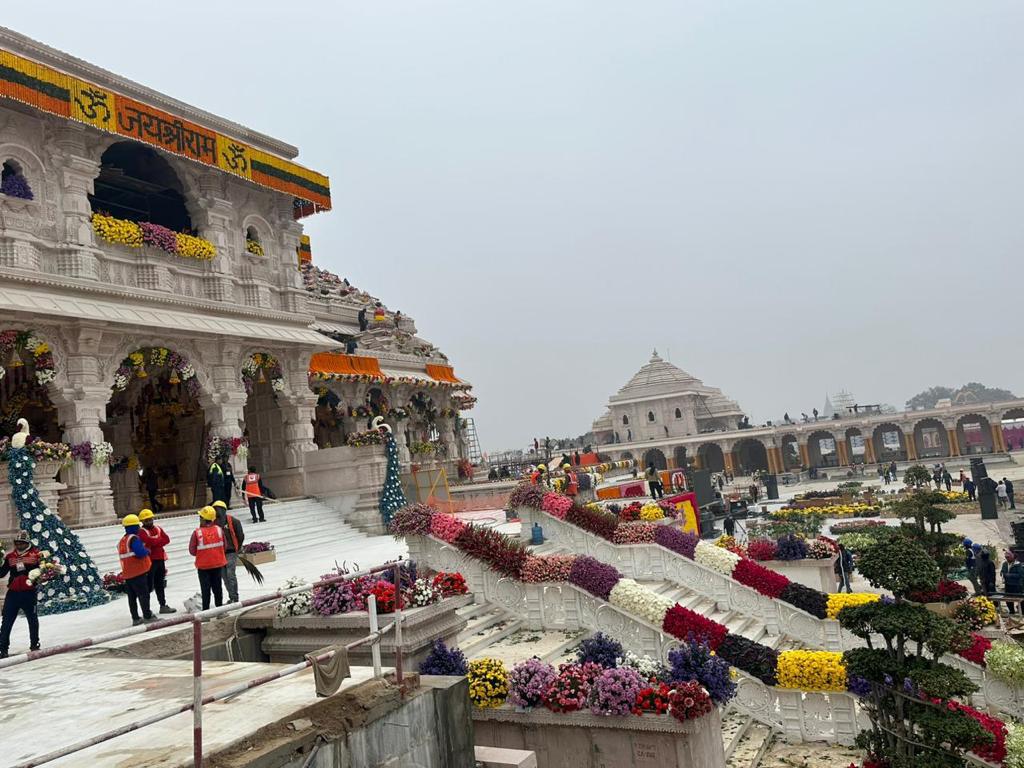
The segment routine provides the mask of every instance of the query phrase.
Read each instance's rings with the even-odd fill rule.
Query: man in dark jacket
[[[854,567],[852,555],[843,544],[840,543],[838,556],[834,565],[834,572],[837,578],[838,590],[841,594],[845,587],[846,592],[852,593],[852,589],[850,583],[850,578]]]
[[[976,486],[972,479],[968,477],[964,481],[962,486],[963,490],[968,496],[970,501],[976,501]]]
[[[1004,582],[1004,593],[1007,595],[1020,595],[1024,594],[1024,566],[1016,558],[1015,554],[1011,551],[1005,552],[1005,561],[1001,567],[1001,575]],[[1016,614],[1015,603],[1011,602],[1008,604],[1009,614]],[[1021,612],[1024,613],[1024,607]]]
[[[214,461],[210,465],[207,476],[207,484],[211,492],[212,502],[221,501],[225,501],[225,479],[223,469],[218,461]]]
[[[979,581],[982,587],[982,592],[986,597],[996,591],[996,568],[987,550],[982,549],[979,556]]]
[[[1006,478],[1002,478],[1007,495],[1010,509],[1016,509],[1015,504],[1013,483]]]
[[[4,601],[0,626],[0,658],[7,658],[12,628],[19,612],[24,613],[28,622],[31,650],[40,650],[39,623],[36,608],[37,599],[36,588],[28,575],[41,563],[41,553],[32,545],[27,533],[21,531],[15,536],[13,549],[4,555],[0,565],[0,577],[9,576],[8,588]]]
[[[974,590],[975,595],[980,594],[980,585],[978,581],[976,571],[977,565],[976,560],[977,554],[970,539],[964,539],[965,557],[964,566],[967,573],[967,577],[971,583]],[[980,551],[980,544],[977,549]]]
[[[236,518],[228,513],[226,505],[222,502],[215,502],[213,506],[217,514],[217,523],[224,529],[225,537],[225,551],[227,563],[224,569],[224,583],[228,596],[228,602],[238,602],[238,588],[236,570],[238,555],[241,551],[245,538],[244,530],[241,522]]]

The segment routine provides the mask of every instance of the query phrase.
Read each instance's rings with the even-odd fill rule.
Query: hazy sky
[[[976,380],[1022,392],[1024,356],[1020,354],[1024,180],[1024,5],[1018,1],[695,2],[527,0],[443,2],[271,2],[52,2],[5,4],[1,23],[150,86],[298,145],[302,162],[331,176],[335,211],[305,220],[317,262],[415,317],[421,333],[444,349],[480,399],[474,415],[485,450],[524,446],[533,436],[581,434],[654,348],[736,400],[758,421],[819,406],[827,393],[846,387],[862,402],[901,402],[927,386]]]

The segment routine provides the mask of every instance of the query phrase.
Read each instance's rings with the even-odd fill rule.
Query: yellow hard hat
[[[203,506],[198,512],[199,516],[204,520],[208,521],[212,521],[216,519],[216,510],[211,506]]]
[[[217,500],[212,503],[213,508],[218,508],[227,509],[227,503],[221,500]]]
[[[140,511],[138,515],[138,521],[144,521],[153,518],[154,514],[151,510],[147,508]]]
[[[547,469],[545,464],[538,464],[536,468],[540,471],[546,471],[546,469]]]
[[[569,470],[571,469],[571,465],[567,463],[565,464],[563,464],[562,469],[565,470]]]
[[[126,527],[131,526],[136,526],[140,525],[140,520],[138,516],[134,514],[129,514],[122,519],[122,525]]]

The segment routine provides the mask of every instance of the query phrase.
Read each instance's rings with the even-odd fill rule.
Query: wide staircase
[[[341,514],[312,498],[294,498],[264,505],[267,522],[252,524],[247,507],[232,508],[229,512],[242,523],[246,542],[265,541],[273,544],[279,560],[299,560],[313,551],[335,550],[340,564],[342,557],[350,553],[357,558],[365,543],[392,538],[368,536],[347,523]],[[168,577],[180,574],[191,577],[194,572],[193,559],[187,555],[187,545],[192,531],[198,526],[199,518],[195,511],[159,515],[157,522],[170,536]],[[123,533],[122,526],[76,528],[76,532],[101,574],[120,570],[116,546]],[[376,565],[367,551],[367,560],[359,565]],[[321,564],[328,571],[328,561]]]

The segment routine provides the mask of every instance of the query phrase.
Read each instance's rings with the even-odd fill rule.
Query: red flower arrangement
[[[669,697],[672,690],[664,683],[660,683],[657,687],[649,686],[642,689],[637,696],[636,704],[633,709],[634,714],[641,715],[645,713],[664,714],[669,709]]]
[[[636,521],[640,519],[640,511],[642,507],[641,502],[632,502],[621,509],[619,513],[620,519],[625,522]]]
[[[572,566],[576,559],[576,555],[544,555],[538,556],[530,555],[525,559],[522,571],[522,580],[531,583],[554,582],[563,582],[568,581]]]
[[[654,543],[656,531],[660,527],[657,523],[643,522],[631,522],[618,525],[613,534],[613,541],[618,544],[629,544]]]
[[[747,554],[750,559],[757,561],[767,561],[776,559],[778,547],[775,541],[768,539],[757,539],[749,542],[747,549]]]
[[[789,584],[790,580],[785,576],[762,566],[752,560],[745,559],[738,562],[732,573],[732,578],[741,583],[754,589],[758,592],[771,598],[778,598]]]
[[[958,655],[981,666],[985,666],[985,652],[989,650],[992,646],[991,640],[977,633],[971,633],[972,644],[966,648],[958,651]]]
[[[468,587],[462,574],[457,572],[450,573],[446,572],[438,572],[433,579],[433,586],[439,590],[443,598],[459,595],[468,594]]]
[[[619,518],[610,512],[572,505],[565,517],[566,521],[611,542],[614,538],[615,531],[619,524]]]
[[[677,604],[667,611],[663,624],[663,630],[669,634],[679,639],[706,643],[712,650],[716,650],[728,633],[727,627]]]
[[[957,582],[946,579],[941,579],[934,590],[920,590],[909,593],[908,598],[913,601],[922,603],[937,602],[942,602],[947,603],[966,598],[968,594],[968,590],[963,586]]]
[[[482,560],[490,565],[492,569],[510,577],[519,579],[527,553],[526,549],[518,539],[514,540],[495,530],[468,524],[453,542],[456,547],[471,557]]]
[[[696,681],[678,683],[669,695],[670,706],[669,713],[678,720],[684,722],[698,718],[710,712],[713,707],[709,693]]]
[[[604,672],[604,668],[594,662],[588,662],[584,664],[564,664],[559,667],[558,675],[545,697],[545,706],[555,712],[570,712],[584,709],[587,705],[592,684],[597,677]]]
[[[370,593],[374,595],[376,599],[377,612],[382,614],[387,613],[393,613],[395,606],[395,586],[388,581],[380,580],[375,583],[370,589]]]
[[[994,739],[990,742],[984,740],[972,746],[971,751],[984,759],[997,764],[1002,762],[1006,756],[1006,743],[1007,729],[1005,723],[1000,720],[973,708],[955,701],[945,701],[935,698],[929,699],[933,704],[944,706],[951,711],[958,711],[975,720],[984,729],[990,733]]]

